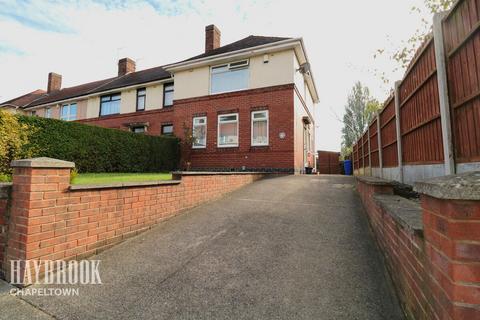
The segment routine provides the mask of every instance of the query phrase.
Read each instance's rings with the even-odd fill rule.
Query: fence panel
[[[480,0],[467,0],[458,2],[444,21],[443,27],[445,48],[447,57],[447,70],[453,134],[456,162],[460,163],[480,161],[480,31]]]
[[[371,163],[372,167],[379,167],[379,151],[378,144],[377,123],[377,118],[375,118],[372,122],[369,127],[370,135],[369,140],[370,138],[370,144],[371,152],[370,157],[371,155]]]
[[[435,53],[433,38],[426,42],[418,52],[401,83],[399,92],[400,96],[400,123],[402,142],[402,162],[407,165],[443,163],[443,147],[441,126],[440,111]]]
[[[388,99],[380,113],[380,118],[382,158],[383,167],[385,168],[398,166],[397,148],[396,127],[395,105],[395,101],[393,96]]]
[[[367,131],[363,134],[362,138],[363,160],[363,166],[364,168],[369,167],[369,161],[370,157],[368,143],[368,131]]]

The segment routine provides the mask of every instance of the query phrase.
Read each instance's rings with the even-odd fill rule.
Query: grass
[[[72,184],[78,185],[91,184],[103,184],[123,182],[141,182],[145,181],[168,180],[172,179],[171,173],[80,173],[73,179]]]

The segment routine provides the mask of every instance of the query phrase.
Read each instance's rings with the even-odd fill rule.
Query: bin
[[[352,161],[350,160],[345,160],[344,163],[344,169],[345,175],[352,175]]]

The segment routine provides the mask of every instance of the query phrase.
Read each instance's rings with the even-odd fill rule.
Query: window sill
[[[222,149],[229,148],[237,148],[240,146],[238,145],[229,145],[225,146],[218,146],[216,147]]]

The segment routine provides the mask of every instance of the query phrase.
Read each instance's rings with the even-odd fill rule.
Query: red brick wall
[[[174,182],[164,185],[78,190],[69,190],[70,169],[15,168],[13,179],[12,205],[7,253],[9,260],[22,259],[62,260],[79,259],[94,254],[144,230],[161,221],[177,214],[183,210],[216,198],[261,178],[260,174],[189,175],[183,176],[180,182]],[[7,263],[7,279],[9,275]]]
[[[173,108],[169,108],[146,111],[142,111],[131,113],[107,116],[102,116],[102,117],[79,120],[77,121],[82,123],[96,125],[109,128],[112,128],[129,131],[129,124],[134,123],[148,123],[147,134],[152,135],[161,135],[161,128],[162,124],[173,124]]]
[[[415,319],[480,319],[480,203],[476,201],[462,201],[442,200],[422,195],[422,201],[424,228],[424,235],[422,236],[409,230],[395,221],[391,215],[375,203],[372,197],[376,193],[393,194],[392,186],[374,185],[358,182],[358,189],[376,239],[384,255],[387,266],[394,281],[402,304],[409,317]]]
[[[0,186],[0,279],[2,276],[2,270],[5,270],[4,267],[5,252],[7,239],[8,225],[8,212],[7,212],[9,204],[9,200],[10,186]]]
[[[175,134],[180,137],[184,135],[183,124],[191,128],[193,117],[197,115],[207,116],[207,148],[192,150],[191,158],[192,168],[207,168],[211,169],[224,168],[234,168],[241,169],[242,165],[247,168],[282,169],[293,171],[294,167],[294,155],[293,100],[294,88],[292,84],[267,88],[248,90],[239,92],[196,98],[179,100],[175,100]],[[239,113],[239,147],[233,148],[216,148],[218,115],[222,113]],[[251,111],[269,109],[269,147],[251,147]],[[279,138],[279,132],[284,132],[287,136],[283,139]]]

